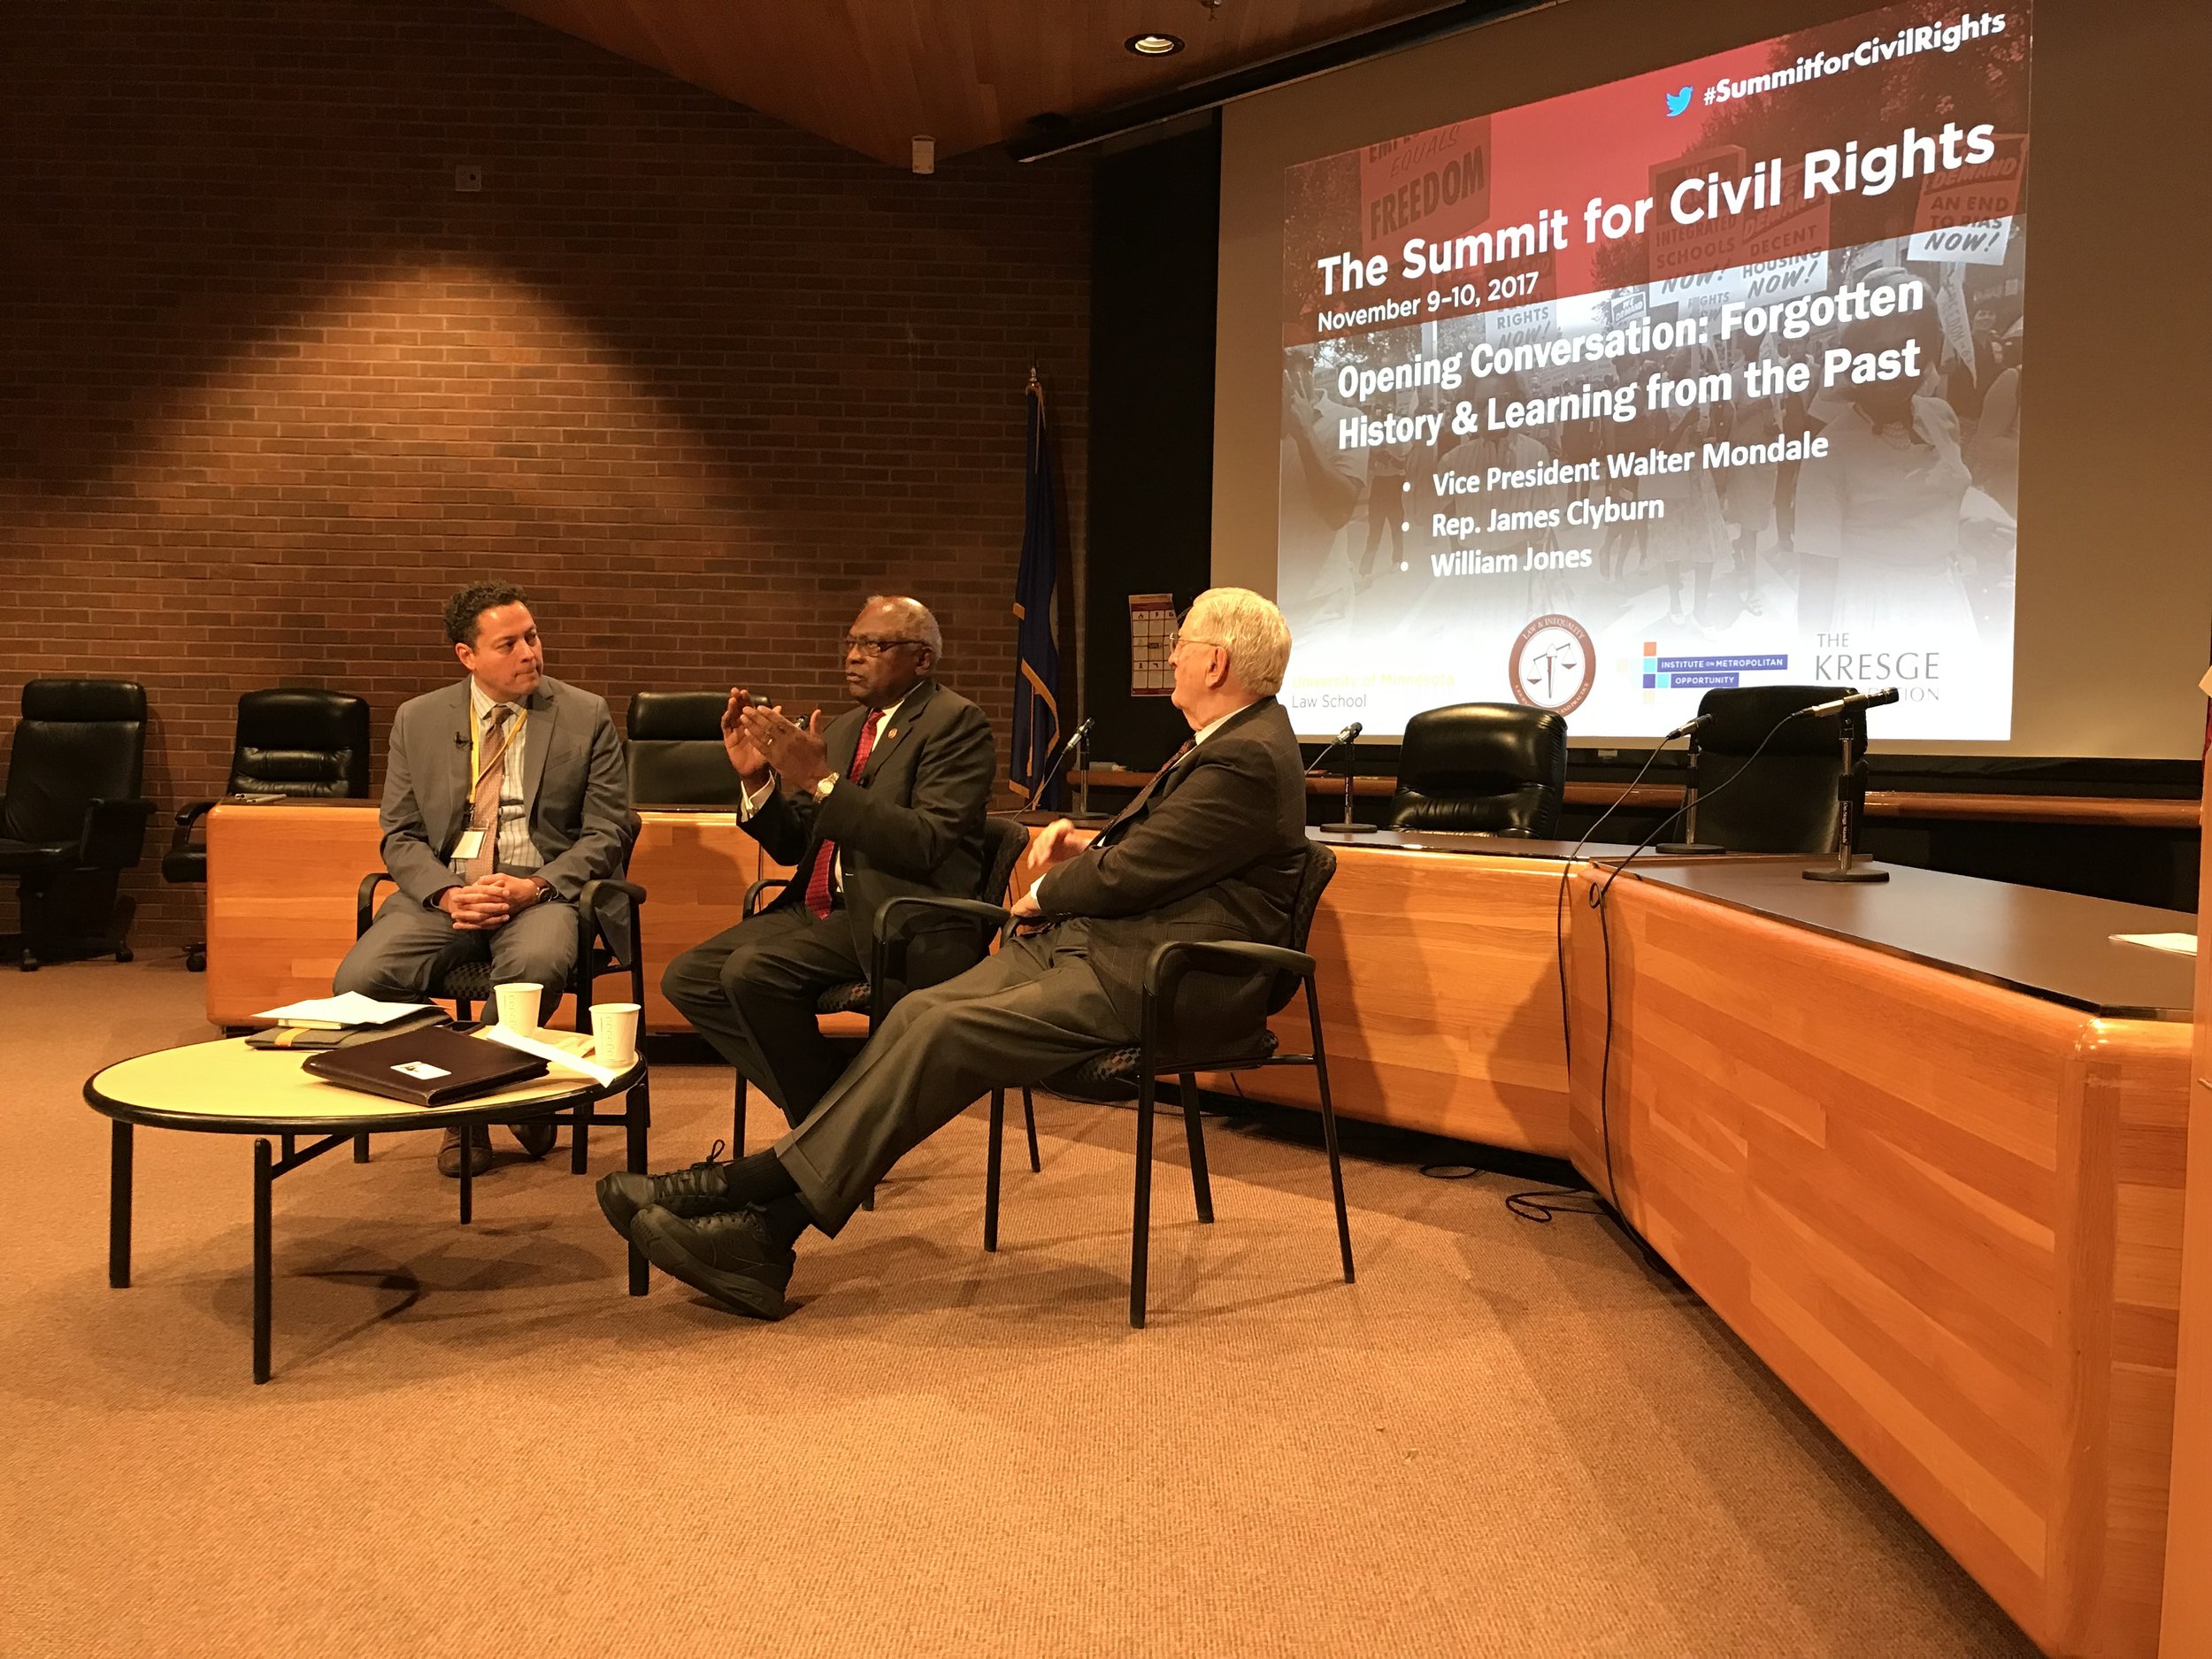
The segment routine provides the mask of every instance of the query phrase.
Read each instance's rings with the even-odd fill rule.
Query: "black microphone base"
[[[1659,842],[1654,850],[1668,856],[1696,856],[1722,854],[1727,850],[1722,844],[1699,841]]]
[[[1377,833],[1380,832],[1380,826],[1348,821],[1327,824],[1318,826],[1328,833],[1334,834],[1356,834]]]
[[[1803,879],[1818,881],[1852,883],[1886,883],[1891,878],[1889,871],[1867,864],[1855,864],[1848,867],[1841,868],[1831,865],[1805,869],[1800,872]]]

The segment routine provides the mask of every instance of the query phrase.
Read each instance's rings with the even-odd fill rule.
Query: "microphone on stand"
[[[1344,773],[1345,794],[1343,821],[1320,826],[1333,833],[1358,834],[1377,833],[1378,826],[1357,822],[1354,818],[1354,776],[1348,754]],[[1309,776],[1317,772],[1323,761],[1338,749],[1352,744],[1363,731],[1363,723],[1355,720],[1340,730],[1304,770]]]
[[[1697,833],[1698,777],[1700,749],[1694,740],[1696,733],[1715,718],[1702,712],[1674,728],[1661,739],[1661,745],[1686,735],[1694,739],[1687,752],[1687,765],[1685,789],[1686,803],[1683,811],[1684,839],[1677,841],[1658,843],[1655,850],[1670,856],[1719,854],[1727,850],[1719,843],[1700,841]]]
[[[1033,808],[1044,810],[1041,804],[1045,794],[1075,749],[1087,740],[1094,726],[1094,718],[1086,718],[1065,739],[1050,762],[1042,779],[1032,792],[1030,798]]]
[[[1892,687],[1875,693],[1855,693],[1801,711],[1808,717],[1840,716],[1842,763],[1838,781],[1839,817],[1836,856],[1833,865],[1804,868],[1800,873],[1803,879],[1827,882],[1878,883],[1890,880],[1888,870],[1854,864],[1855,833],[1865,810],[1866,767],[1863,755],[1853,757],[1853,733],[1862,710],[1896,703],[1901,699],[1898,688]]]

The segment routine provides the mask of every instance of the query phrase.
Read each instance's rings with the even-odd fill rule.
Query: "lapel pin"
[[[898,734],[897,730],[894,728],[885,733],[882,741],[887,744],[895,740]]]

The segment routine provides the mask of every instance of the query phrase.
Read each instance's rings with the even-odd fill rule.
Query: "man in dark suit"
[[[449,968],[488,959],[493,984],[540,984],[541,1019],[557,1009],[577,955],[578,925],[572,905],[588,880],[620,874],[631,843],[633,819],[624,750],[603,699],[545,675],[543,646],[525,595],[510,583],[483,580],[454,595],[444,607],[445,633],[468,679],[406,702],[395,715],[380,812],[383,856],[397,888],[336,970],[333,988],[388,1000],[419,1001]],[[550,1122],[516,1128],[526,1151],[542,1157],[555,1134]],[[458,1177],[462,1141],[449,1131],[439,1167]],[[476,1168],[488,1166],[488,1133],[473,1132]]]
[[[973,897],[981,873],[982,833],[995,767],[994,739],[983,711],[932,679],[942,637],[928,610],[909,597],[870,598],[841,646],[846,682],[856,706],[825,726],[818,709],[803,728],[733,688],[723,720],[725,747],[745,789],[740,821],[774,860],[795,866],[791,879],[770,906],[675,958],[663,976],[664,994],[733,1066],[798,1125],[843,1069],[843,1056],[818,1032],[814,1008],[822,990],[868,979],[875,915],[890,898],[914,894]],[[914,983],[935,983],[970,965],[976,955],[971,927],[918,940],[909,961]]]
[[[1087,1056],[1138,1041],[1141,979],[1149,951],[1168,939],[1282,941],[1307,859],[1302,764],[1289,718],[1274,697],[1288,658],[1289,633],[1274,604],[1243,589],[1210,589],[1194,604],[1173,646],[1174,699],[1195,735],[1088,848],[1077,850],[1065,819],[1045,830],[1037,850],[1048,868],[1012,907],[1024,927],[995,956],[949,982],[907,995],[816,1109],[773,1148],[727,1165],[700,1165],[664,1177],[612,1175],[600,1184],[602,1210],[657,1264],[736,1311],[764,1318],[781,1317],[795,1238],[810,1224],[833,1236],[897,1159],[991,1087],[1036,1082]],[[1221,1001],[1220,980],[1194,974],[1176,1010],[1179,1028],[1195,1036],[1248,1033],[1265,989]]]

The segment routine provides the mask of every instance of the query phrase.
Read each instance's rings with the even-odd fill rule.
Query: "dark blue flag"
[[[1058,707],[1059,659],[1056,635],[1057,526],[1049,441],[1041,386],[1033,375],[1028,386],[1025,526],[1013,608],[1018,628],[1010,782],[1032,810],[1060,810],[1064,803],[1065,776],[1056,776],[1041,799],[1036,798],[1034,786],[1048,768],[1064,728]]]

